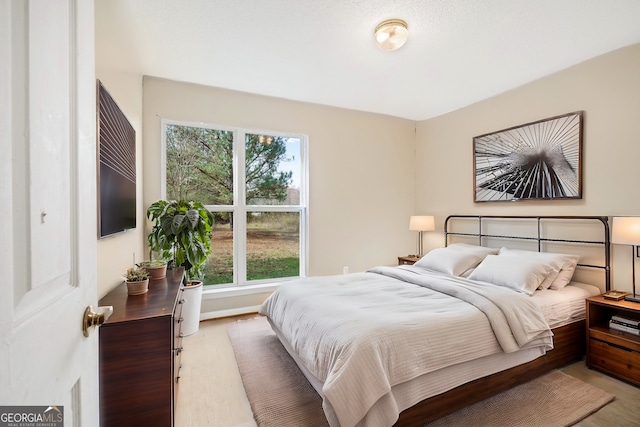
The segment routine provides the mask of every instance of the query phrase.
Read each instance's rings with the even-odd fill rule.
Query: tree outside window
[[[168,123],[165,127],[166,167],[166,199],[199,201],[213,212],[216,221],[212,238],[212,254],[206,265],[205,284],[241,284],[245,282],[303,275],[301,261],[305,208],[302,197],[303,138],[217,129],[207,127]],[[242,171],[234,168],[234,159],[244,159],[244,167]],[[234,184],[243,181],[243,186]],[[234,139],[237,134],[244,137]]]

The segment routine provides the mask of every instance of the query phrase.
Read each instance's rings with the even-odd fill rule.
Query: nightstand
[[[609,321],[613,315],[636,319],[640,319],[640,304],[634,302],[609,300],[601,296],[587,298],[586,305],[587,351],[586,365],[590,368],[594,368],[634,384],[640,387],[640,336],[609,329]]]
[[[398,265],[412,265],[420,259],[419,257],[411,256],[398,256]]]

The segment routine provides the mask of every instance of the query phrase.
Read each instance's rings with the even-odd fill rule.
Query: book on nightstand
[[[611,320],[610,319],[609,326],[610,329],[635,335],[636,336],[640,336],[640,329],[637,327],[628,326],[624,324],[616,322],[617,321]]]
[[[611,317],[611,321],[628,326],[634,328],[640,328],[640,320],[626,317],[623,317],[618,315],[614,315]]]

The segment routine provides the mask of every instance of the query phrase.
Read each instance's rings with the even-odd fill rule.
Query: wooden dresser
[[[182,285],[185,270],[181,269],[169,270],[165,279],[150,281],[148,293],[129,297],[124,282],[99,301],[99,306],[113,306],[113,315],[99,328],[100,400],[100,427],[151,426],[158,427],[174,425],[174,407],[177,393],[182,347],[181,327],[182,321],[181,313],[183,304]]]

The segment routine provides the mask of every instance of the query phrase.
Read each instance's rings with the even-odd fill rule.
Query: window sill
[[[288,281],[300,278],[298,277],[288,279],[284,279],[281,281],[264,283],[249,285],[230,286],[226,287],[216,288],[215,285],[204,288],[202,298],[204,300],[233,297],[238,296],[255,294],[275,291],[280,285]]]

